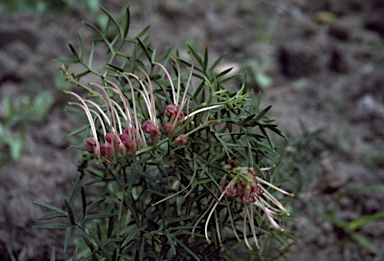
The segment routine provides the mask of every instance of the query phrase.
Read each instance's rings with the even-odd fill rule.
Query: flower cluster
[[[85,147],[87,151],[94,154],[95,158],[99,159],[102,157],[109,163],[113,163],[117,156],[124,155],[128,152],[133,156],[135,155],[137,150],[141,148],[147,147],[148,142],[145,134],[148,134],[154,148],[158,142],[162,132],[168,136],[168,139],[174,139],[174,144],[179,145],[185,144],[189,135],[215,121],[209,121],[186,133],[182,134],[175,138],[172,136],[181,123],[189,119],[198,113],[217,108],[223,105],[214,105],[199,109],[189,114],[189,106],[188,89],[190,88],[193,69],[193,61],[185,87],[182,91],[182,83],[179,65],[176,59],[173,59],[177,69],[177,87],[175,88],[171,75],[162,64],[154,62],[154,65],[158,65],[165,73],[170,84],[173,101],[173,104],[169,104],[164,108],[165,123],[160,129],[157,113],[160,109],[156,107],[156,102],[152,82],[147,73],[143,69],[144,79],[132,73],[121,73],[121,76],[125,81],[129,87],[129,93],[125,93],[113,82],[105,80],[105,87],[98,84],[91,84],[91,88],[87,88],[90,94],[91,98],[85,99],[73,92],[66,92],[77,98],[78,102],[71,102],[70,105],[78,106],[85,112],[91,129],[92,136],[87,138],[85,142]],[[138,104],[145,103],[146,112],[139,111]],[[95,126],[100,126],[104,142],[101,142],[99,136],[100,130]],[[149,115],[147,119],[143,118],[145,114]],[[133,81],[138,83],[134,86]]]
[[[259,249],[258,241],[256,235],[254,221],[254,213],[260,218],[263,218],[262,212],[264,213],[272,226],[275,230],[283,231],[274,218],[282,213],[289,215],[288,210],[269,192],[265,186],[267,186],[286,195],[293,196],[293,195],[279,188],[259,177],[253,168],[243,167],[239,167],[231,165],[226,165],[225,167],[230,173],[230,181],[224,176],[220,181],[219,200],[213,199],[207,210],[197,221],[194,228],[195,229],[198,224],[210,210],[208,217],[205,223],[205,235],[208,242],[210,242],[208,235],[208,224],[214,212],[215,214],[215,222],[217,227],[220,225],[217,219],[216,208],[224,197],[232,227],[232,231],[239,241],[241,241],[236,231],[236,230],[229,203],[226,197],[233,198],[238,197],[243,203],[243,217],[244,221],[243,226],[243,234],[244,240],[249,249],[252,249],[248,241],[247,234],[247,219],[257,248]],[[220,242],[221,242],[221,237],[218,228],[217,230],[217,235]],[[263,171],[270,168],[265,168],[260,170]]]

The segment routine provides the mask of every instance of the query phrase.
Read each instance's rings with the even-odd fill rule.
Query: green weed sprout
[[[37,94],[27,91],[17,98],[13,98],[9,95],[4,95],[1,100],[0,109],[3,113],[2,117],[0,119],[0,148],[2,152],[0,155],[0,168],[12,161],[18,161],[22,155],[25,141],[28,131],[28,129],[32,121],[42,121],[47,114],[53,103],[53,97],[52,93],[48,91],[44,91]]]
[[[58,222],[37,224],[37,228],[65,229],[64,251],[68,250],[74,230],[79,237],[72,260],[185,260],[220,259],[235,260],[240,250],[236,248],[236,241],[241,242],[250,250],[267,248],[268,238],[275,238],[281,246],[280,251],[287,248],[289,233],[284,232],[280,224],[289,213],[283,203],[289,202],[282,196],[293,196],[279,187],[283,183],[278,177],[277,167],[280,160],[269,135],[273,133],[285,137],[274,122],[266,116],[271,107],[259,110],[260,97],[247,90],[247,79],[244,75],[241,87],[230,86],[229,81],[238,76],[227,76],[231,68],[214,75],[215,69],[224,56],[210,63],[207,49],[201,54],[188,45],[188,58],[184,59],[170,48],[159,54],[149,41],[148,26],[134,38],[128,37],[130,17],[128,7],[122,21],[118,21],[106,11],[102,9],[108,20],[106,27],[101,29],[91,24],[86,23],[97,35],[92,41],[87,55],[81,37],[77,48],[70,45],[74,59],[61,59],[64,64],[61,68],[68,81],[77,87],[67,93],[72,99],[67,110],[84,119],[85,125],[73,131],[69,135],[83,135],[80,143],[74,146],[84,151],[70,198],[64,202],[65,208],[60,208],[41,202],[34,203],[51,211],[38,219],[49,220],[60,218]],[[96,46],[104,47],[109,60],[101,67],[93,64]],[[86,75],[98,76],[95,83],[87,83],[83,80]],[[71,70],[71,64],[81,64],[84,70],[76,73]]]

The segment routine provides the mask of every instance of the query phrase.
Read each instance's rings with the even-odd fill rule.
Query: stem
[[[124,211],[125,211],[123,201],[124,203],[125,194],[127,186],[126,176],[125,178],[124,176],[124,182],[122,194],[119,209],[118,222],[117,226],[116,239],[117,251],[119,254],[120,250],[120,243],[117,241],[119,241],[121,228],[122,218]]]

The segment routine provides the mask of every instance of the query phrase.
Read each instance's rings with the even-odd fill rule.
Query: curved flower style
[[[177,85],[177,92],[175,91],[175,87],[173,83],[172,79],[168,71],[163,65],[159,63],[154,63],[157,65],[164,71],[169,81],[171,86],[173,99],[173,103],[166,106],[164,113],[170,120],[163,126],[163,131],[168,134],[169,137],[171,137],[175,130],[180,124],[184,119],[183,107],[187,104],[188,100],[186,97],[191,82],[192,74],[194,66],[193,59],[191,61],[191,68],[189,76],[185,87],[183,96],[179,103],[180,98],[181,86],[181,78],[180,67],[176,59],[172,57],[177,69],[177,78],[178,76]]]
[[[184,121],[188,119],[201,112],[206,111],[224,106],[222,105],[216,105],[205,107],[191,113],[188,112],[189,106],[189,100],[187,97],[188,91],[191,85],[192,74],[194,67],[194,62],[192,54],[191,56],[191,67],[184,91],[184,92],[181,98],[181,93],[182,85],[180,68],[179,64],[175,58],[171,57],[176,66],[177,74],[177,90],[175,87],[169,72],[162,64],[154,62],[154,64],[158,65],[164,72],[167,77],[171,87],[172,92],[173,104],[169,104],[165,107],[164,114],[170,120],[164,124],[162,128],[165,133],[168,134],[168,137],[172,137],[173,134],[179,125]],[[175,144],[185,144],[187,136],[199,129],[206,126],[206,124],[202,124],[205,126],[200,126],[186,134],[181,135],[175,139]],[[187,110],[186,116],[183,112],[185,106]]]
[[[99,143],[97,134],[95,124],[91,115],[91,111],[88,107],[84,99],[82,98],[77,94],[73,92],[67,92],[67,94],[70,94],[76,97],[81,103],[72,103],[72,105],[74,105],[78,106],[83,109],[86,114],[88,120],[90,125],[92,134],[93,136],[86,139],[86,150],[94,154],[95,158],[99,159],[101,154],[100,143]]]
[[[221,236],[218,229],[219,223],[217,219],[216,208],[222,199],[225,197],[225,202],[228,211],[233,233],[239,241],[241,241],[236,231],[234,222],[227,197],[232,198],[237,197],[244,203],[243,210],[243,237],[246,244],[249,249],[252,250],[247,237],[247,221],[248,223],[257,249],[260,249],[256,235],[254,221],[254,213],[256,213],[259,218],[263,218],[260,209],[266,216],[273,228],[277,230],[283,231],[274,218],[282,213],[289,215],[288,210],[264,187],[267,186],[286,195],[292,196],[294,195],[279,188],[257,176],[257,175],[253,168],[241,167],[228,167],[232,176],[233,177],[229,180],[224,176],[220,181],[219,200],[213,199],[207,210],[196,222],[192,232],[193,234],[197,225],[201,222],[205,215],[209,212],[207,219],[205,222],[205,236],[207,241],[210,242],[208,235],[208,224],[214,212],[215,214],[215,221],[217,228],[217,235],[221,244]]]
[[[90,99],[83,99],[78,94],[71,92],[65,92],[76,97],[81,103],[68,103],[71,105],[75,105],[81,107],[85,112],[91,127],[91,129],[93,136],[86,139],[86,150],[94,154],[98,160],[102,155],[108,163],[113,163],[115,159],[118,155],[125,155],[127,149],[134,156],[138,146],[145,147],[137,130],[138,121],[135,113],[135,122],[130,111],[129,103],[127,99],[118,87],[113,82],[109,82],[112,87],[107,86],[103,87],[97,84],[92,84],[90,85],[101,91],[104,95],[92,90],[91,93],[92,96],[98,98],[102,101],[101,105]],[[102,129],[105,142],[100,145],[98,136],[96,130],[96,120],[98,120]],[[119,96],[123,104],[124,109],[114,100],[110,96],[107,90],[111,90]],[[127,126],[123,131],[122,123],[120,118],[125,119]],[[96,117],[94,120],[90,114],[93,113]],[[107,132],[105,126],[109,126],[109,132]],[[90,106],[95,109],[90,109]]]
[[[141,89],[135,88],[142,96],[146,105],[150,119],[144,122],[141,126],[142,131],[149,134],[154,147],[157,143],[161,134],[157,121],[155,101],[155,97],[154,97],[152,84],[150,78],[146,72],[142,70],[147,80],[147,81],[140,80],[138,76],[128,72],[125,76],[128,82],[129,80],[127,75],[132,77],[141,85]],[[131,83],[129,81],[132,89],[133,88]]]
[[[182,81],[179,63],[175,58],[171,57],[175,64],[177,76],[177,86],[175,87],[170,74],[163,64],[155,62],[164,72],[171,86],[173,103],[165,106],[164,111],[164,115],[167,119],[162,120],[158,118],[157,113],[164,108],[156,108],[155,96],[150,76],[141,68],[144,78],[128,72],[119,72],[119,76],[122,76],[128,84],[130,90],[130,94],[125,95],[120,87],[108,79],[104,79],[105,87],[95,83],[90,83],[90,88],[82,86],[88,90],[91,98],[83,99],[79,95],[72,92],[66,92],[75,96],[81,103],[70,103],[80,107],[84,110],[90,123],[93,136],[86,139],[86,150],[94,154],[98,160],[101,156],[109,163],[113,163],[118,155],[125,155],[127,150],[132,156],[136,156],[137,149],[147,147],[145,132],[148,134],[154,148],[159,141],[161,133],[158,122],[165,122],[162,127],[163,132],[167,134],[169,141],[176,145],[182,145],[186,143],[188,136],[215,121],[211,120],[202,123],[194,129],[190,130],[186,129],[184,133],[180,134],[176,137],[172,137],[176,129],[185,121],[200,113],[225,106],[224,103],[216,104],[201,108],[189,113],[189,104],[188,91],[191,87],[191,83],[194,67],[194,62],[191,54],[191,65],[185,87]],[[98,135],[96,131],[96,123],[100,125],[103,135],[104,143],[100,144]],[[132,78],[137,82],[136,87],[131,83]],[[130,101],[126,98],[130,95]],[[139,117],[143,122],[139,123]]]

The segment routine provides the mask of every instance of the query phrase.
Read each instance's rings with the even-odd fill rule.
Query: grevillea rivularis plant
[[[271,106],[260,109],[260,96],[248,89],[246,76],[229,75],[230,68],[219,73],[215,70],[223,56],[210,63],[207,49],[201,54],[188,44],[185,58],[171,48],[159,53],[151,44],[147,35],[148,26],[133,38],[129,36],[130,15],[128,8],[120,22],[102,8],[109,21],[104,29],[87,23],[97,36],[90,41],[90,46],[85,46],[80,37],[77,46],[69,45],[74,57],[70,59],[60,59],[64,63],[61,69],[67,80],[74,86],[71,91],[66,91],[69,101],[67,110],[83,120],[84,125],[77,127],[69,134],[79,136],[80,142],[72,146],[83,151],[77,173],[73,174],[73,190],[62,208],[39,202],[35,204],[52,211],[39,218],[49,223],[38,223],[37,227],[65,230],[64,251],[73,250],[73,258],[79,260],[236,260],[243,250],[249,250],[261,257],[283,252],[290,243],[289,234],[283,230],[289,212],[286,205],[292,195],[281,188],[278,170],[280,157],[276,152],[270,135],[285,137],[271,118],[266,117]],[[103,66],[93,64],[95,55],[106,58]],[[60,218],[58,222],[50,223],[54,218]],[[70,248],[73,241],[77,249]],[[95,82],[85,82],[92,77]]]

